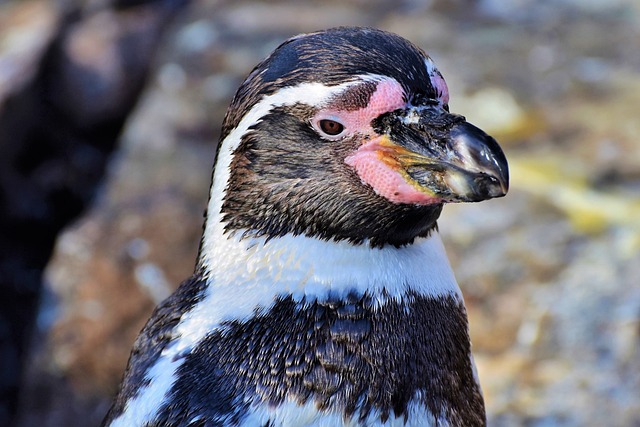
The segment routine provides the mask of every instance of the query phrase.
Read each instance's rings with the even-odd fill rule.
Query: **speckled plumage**
[[[241,423],[244,416],[253,412],[251,408],[256,399],[276,408],[287,400],[302,404],[311,401],[323,408],[329,407],[348,419],[367,420],[374,414],[382,421],[406,414],[408,405],[419,390],[432,390],[423,394],[420,400],[433,414],[447,416],[454,425],[462,425],[462,420],[476,417],[471,424],[480,425],[483,406],[480,391],[472,375],[465,311],[461,302],[452,296],[433,299],[409,293],[400,301],[389,301],[374,310],[369,297],[353,295],[344,300],[321,302],[295,301],[290,297],[280,298],[268,309],[260,310],[248,320],[225,322],[197,345],[188,355],[178,371],[178,379],[152,426],[173,425],[185,419],[190,410],[200,413],[203,420],[223,420]],[[193,391],[205,383],[211,394]]]

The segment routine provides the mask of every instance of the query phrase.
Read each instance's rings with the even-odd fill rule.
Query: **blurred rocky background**
[[[512,177],[509,197],[476,205],[446,206],[439,226],[467,302],[475,355],[486,398],[490,426],[640,426],[640,2],[636,0],[430,0],[375,1],[119,0],[0,0],[0,426],[98,426],[121,377],[133,340],[154,306],[193,270],[219,127],[233,92],[255,64],[286,38],[294,34],[340,25],[374,26],[401,34],[425,49],[435,60],[451,88],[451,108],[499,139],[510,161]]]

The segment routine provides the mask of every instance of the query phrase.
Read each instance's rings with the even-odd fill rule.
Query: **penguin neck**
[[[344,299],[351,294],[368,295],[381,306],[390,298],[400,301],[408,294],[437,297],[452,296],[462,302],[462,296],[454,276],[438,232],[433,232],[428,237],[416,239],[413,244],[401,247],[386,246],[382,248],[372,248],[365,244],[355,245],[345,241],[322,240],[318,238],[291,234],[276,238],[252,237],[241,230],[226,232],[219,211],[208,211],[214,215],[209,217],[205,229],[198,266],[199,272],[206,279],[208,293],[215,297],[207,298],[209,314],[220,321],[246,318],[252,315],[257,307],[269,308],[277,297],[291,296],[295,301],[303,302],[326,301]]]

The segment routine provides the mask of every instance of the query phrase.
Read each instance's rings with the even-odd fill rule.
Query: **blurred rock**
[[[31,0],[19,2],[16,1],[0,5],[0,115],[7,98],[21,91],[33,78],[37,72],[40,61],[56,34],[60,23],[60,11],[55,2],[43,0]]]
[[[55,88],[50,100],[61,113],[73,118],[76,125],[84,129],[90,128],[110,120],[116,120],[133,105],[151,62],[155,46],[172,9],[156,4],[162,2],[151,2],[148,4],[125,9],[106,9],[87,14],[85,18],[74,22],[69,25],[61,39],[58,53],[52,63],[57,75]]]
[[[473,117],[473,123],[495,138],[501,141],[502,147],[507,146],[513,141],[522,141],[544,130],[547,126],[546,122],[535,112],[526,112],[509,92],[502,88],[494,87],[488,87],[479,90],[470,96],[461,96],[455,102],[458,113],[467,116]]]

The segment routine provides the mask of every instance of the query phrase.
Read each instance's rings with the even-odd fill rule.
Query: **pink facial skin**
[[[355,169],[362,181],[370,185],[377,194],[394,203],[415,204],[427,205],[443,202],[439,198],[426,194],[418,190],[409,183],[402,175],[383,160],[383,152],[385,148],[379,145],[381,139],[386,137],[381,137],[372,140],[361,146],[356,152],[345,159],[345,163],[351,166]]]
[[[404,92],[400,84],[393,80],[388,79],[378,83],[376,90],[372,95],[370,99],[367,107],[353,111],[323,110],[311,120],[314,124],[323,119],[336,120],[343,124],[348,133],[360,133],[364,135],[370,135],[374,132],[370,125],[371,120],[383,113],[395,110],[405,106]]]
[[[439,198],[425,193],[419,190],[406,179],[393,165],[391,150],[386,138],[377,135],[371,127],[371,121],[380,115],[406,106],[406,97],[402,87],[398,82],[392,79],[386,79],[379,82],[368,103],[367,107],[353,111],[325,110],[318,113],[312,120],[316,128],[319,121],[324,119],[335,120],[343,124],[345,132],[334,137],[326,136],[327,139],[340,139],[346,134],[360,134],[366,142],[354,153],[345,158],[345,163],[354,168],[363,183],[370,185],[377,194],[394,203],[429,205],[443,202]],[[431,77],[431,81],[443,103],[448,103],[448,90],[443,78],[433,64],[428,59],[425,63]],[[385,153],[387,157],[385,162]]]

